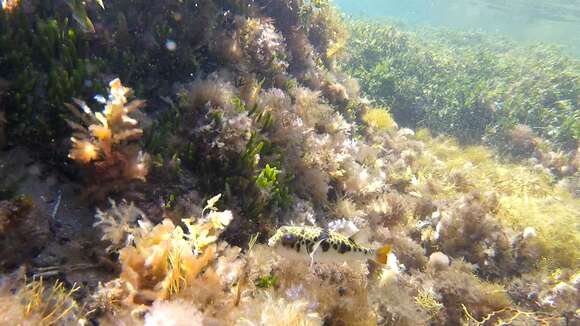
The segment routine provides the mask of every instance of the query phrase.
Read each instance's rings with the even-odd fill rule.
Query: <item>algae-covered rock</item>
[[[0,201],[0,268],[3,270],[10,270],[22,264],[39,253],[50,237],[48,222],[46,218],[37,210],[31,198],[23,196],[10,200]]]

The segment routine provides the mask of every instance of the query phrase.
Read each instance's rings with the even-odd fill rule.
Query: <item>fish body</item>
[[[369,259],[373,260],[381,264],[387,264],[387,257],[390,252],[390,246],[384,246],[378,249],[369,248],[356,243],[353,239],[336,232],[321,228],[316,227],[294,226],[282,226],[269,240],[268,245],[276,249],[281,255],[291,258],[306,259],[310,258],[312,261],[324,263],[343,263],[364,262]]]

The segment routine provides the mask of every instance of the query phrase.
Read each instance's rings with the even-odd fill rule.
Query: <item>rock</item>
[[[34,257],[43,249],[50,237],[48,220],[36,208],[31,198],[22,196],[12,200],[5,200],[0,202],[0,270],[7,271],[12,270],[28,260]]]

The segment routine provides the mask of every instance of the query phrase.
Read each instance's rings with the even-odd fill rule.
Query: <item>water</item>
[[[544,3],[540,1],[307,0],[0,0],[0,321],[0,326],[9,325],[194,325],[419,325],[490,325],[510,320],[514,325],[580,325],[580,60],[569,53],[578,50],[579,0]]]
[[[435,27],[449,27],[464,30],[475,30],[503,34],[521,42],[530,43],[545,42],[563,46],[580,55],[580,1],[576,0],[565,1],[557,0],[546,1],[524,0],[509,1],[505,0],[472,0],[468,1],[454,0],[410,0],[406,1],[390,0],[362,0],[358,1],[344,0],[336,0],[335,2],[348,16],[363,18],[386,18],[400,21],[410,26],[429,25]]]

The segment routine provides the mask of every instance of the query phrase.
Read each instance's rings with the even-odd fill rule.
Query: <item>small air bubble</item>
[[[165,47],[170,51],[175,51],[177,46],[176,42],[172,40],[167,40],[165,43]]]

